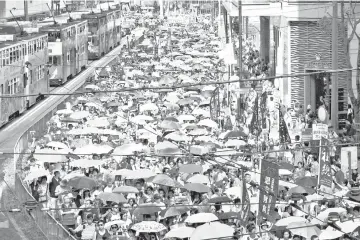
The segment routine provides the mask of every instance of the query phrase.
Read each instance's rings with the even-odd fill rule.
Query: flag
[[[248,222],[248,219],[251,205],[250,203],[250,199],[247,188],[245,179],[244,170],[242,170],[242,203],[239,220],[242,226],[246,226]]]
[[[281,110],[279,108],[279,133],[280,143],[286,143],[291,142],[291,140],[287,126],[285,121]]]
[[[331,188],[332,186],[332,175],[330,162],[329,155],[329,149],[326,145],[328,144],[328,140],[324,138],[323,137],[320,141],[320,146],[323,146],[319,148],[319,169],[318,180],[318,184],[319,188],[322,185]]]

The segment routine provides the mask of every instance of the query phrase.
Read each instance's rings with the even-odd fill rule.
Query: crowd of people
[[[285,149],[275,148],[270,151],[261,151],[254,136],[260,133],[252,130],[253,114],[249,114],[247,124],[235,124],[236,113],[229,102],[220,105],[228,108],[229,125],[218,119],[211,119],[214,108],[212,97],[218,86],[206,83],[219,81],[227,68],[219,57],[222,45],[213,28],[204,28],[202,20],[186,25],[181,22],[171,24],[149,17],[143,41],[124,47],[121,57],[104,69],[108,73],[98,77],[95,81],[85,86],[83,96],[74,95],[64,109],[58,110],[49,123],[48,134],[33,142],[30,155],[24,163],[24,179],[36,200],[78,239],[89,240],[118,239],[140,239],[144,240],[188,238],[192,240],[219,239],[297,239],[349,239],[356,236],[360,223],[357,219],[360,213],[358,175],[354,169],[350,178],[341,173],[341,162],[335,149],[331,155],[333,177],[333,185],[331,189],[318,188],[319,160],[313,147],[302,144],[298,138]],[[262,190],[260,181],[261,163],[266,157],[279,161],[279,190],[276,204],[272,206],[271,217],[267,218],[259,217],[259,196]],[[254,98],[249,94],[247,108],[254,109]],[[240,218],[246,204],[250,206],[245,219]],[[219,91],[220,99],[227,99],[225,91]],[[264,83],[264,89],[275,88],[271,83]],[[247,192],[249,199],[242,199],[243,191]],[[229,87],[219,86],[221,90]],[[188,83],[186,87],[177,87]]]

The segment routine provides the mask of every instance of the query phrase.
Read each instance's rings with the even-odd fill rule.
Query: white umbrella
[[[189,137],[187,135],[177,132],[173,132],[171,133],[166,135],[165,138],[166,139],[172,140],[178,142],[184,142],[189,141]]]
[[[55,113],[58,115],[69,115],[73,113],[73,111],[69,109],[63,109],[59,110]]]
[[[191,223],[189,224],[200,223],[211,222],[219,220],[217,216],[212,213],[199,213],[192,215],[188,217],[185,219],[185,223]]]
[[[97,90],[100,88],[98,86],[91,84],[86,86],[85,85],[85,89],[90,90]]]
[[[140,107],[140,112],[149,111],[157,111],[159,110],[157,106],[155,105],[157,104],[151,103],[147,103],[141,106]]]
[[[195,230],[195,228],[187,227],[178,227],[180,228],[175,228],[170,230],[169,232],[165,234],[165,238],[176,238],[181,239],[190,238],[190,237]]]
[[[234,147],[245,146],[246,144],[246,142],[242,140],[235,139],[232,139],[228,140],[225,144],[226,147]]]
[[[108,127],[110,125],[109,121],[105,118],[96,118],[98,119],[93,119],[88,121],[87,124],[88,126],[102,128]]]
[[[129,155],[134,153],[135,152],[140,152],[144,150],[144,146],[142,144],[130,143],[129,144],[125,144],[121,146],[115,148],[113,152],[113,155]]]
[[[181,115],[176,118],[181,122],[186,121],[194,121],[197,119],[192,115]]]
[[[235,230],[234,228],[226,224],[223,224],[219,222],[209,222],[211,223],[206,223],[196,228],[192,235],[191,234],[190,240],[200,240],[213,239],[232,238]]]
[[[74,119],[82,119],[86,118],[91,114],[87,111],[78,111],[80,112],[75,112],[70,115],[69,118]]]
[[[214,121],[210,119],[204,119],[198,122],[200,123],[196,124],[199,126],[203,126],[211,128],[218,128],[218,124]]]
[[[70,166],[74,167],[85,168],[93,167],[97,167],[105,163],[104,162],[103,160],[91,160],[85,159],[81,159],[79,160],[71,161]],[[82,176],[84,176],[83,174]]]
[[[58,150],[58,151],[50,149],[38,149],[40,150],[36,150],[34,154],[34,158],[39,161],[44,162],[54,163],[65,162],[67,161],[66,154],[69,153],[63,150]]]
[[[53,141],[46,144],[48,147],[49,147],[61,149],[66,149],[70,148],[64,143],[55,141]]]
[[[43,176],[48,176],[50,174],[49,171],[48,171],[44,169],[38,169],[35,171],[30,171],[26,177],[25,177],[24,181],[33,181],[33,180]]]
[[[110,152],[113,148],[111,146],[107,145],[99,145],[92,144],[79,148],[75,149],[75,150],[73,153],[77,155],[97,154],[106,154]]]
[[[328,227],[324,230],[322,231],[318,237],[319,237],[319,240],[329,240],[339,238],[344,235],[344,233],[337,230],[329,226],[330,227]]]

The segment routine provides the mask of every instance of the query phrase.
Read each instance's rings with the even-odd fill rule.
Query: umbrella
[[[122,220],[116,220],[108,222],[104,225],[104,228],[109,230],[111,227],[111,226],[115,225],[119,226],[117,227],[119,228],[125,224],[126,223]]]
[[[69,115],[73,113],[73,111],[69,109],[61,109],[57,111],[56,114],[59,115]]]
[[[139,190],[137,188],[130,186],[122,186],[114,188],[112,192],[115,193],[139,193]]]
[[[140,107],[140,112],[149,111],[157,111],[159,110],[157,106],[155,105],[157,104],[151,103],[147,103],[141,106]]]
[[[103,192],[98,195],[98,198],[104,201],[104,202],[108,201],[118,203],[126,203],[127,201],[123,195],[121,194],[113,193]]]
[[[295,168],[294,165],[291,164],[287,162],[281,162],[279,165],[279,169],[286,169],[291,171]]]
[[[234,228],[228,225],[217,222],[211,222],[202,225],[196,228],[192,235],[191,234],[190,240],[199,240],[212,239],[233,238]]]
[[[101,160],[92,160],[84,159],[80,159],[72,162],[69,164],[73,167],[86,168],[93,167],[97,167],[105,163]]]
[[[77,189],[83,189],[85,188],[90,189],[94,188],[97,184],[95,180],[89,177],[84,176],[80,177],[81,176],[76,176],[76,177],[69,179],[68,184],[74,188]]]
[[[209,133],[206,129],[202,128],[197,128],[199,129],[195,129],[189,132],[188,135],[191,136],[195,136],[208,135]]]
[[[80,112],[75,112],[70,115],[69,118],[74,119],[80,120],[81,119],[87,118],[90,114],[88,111],[78,111]]]
[[[322,225],[327,224],[327,219],[329,214],[332,213],[339,213],[340,215],[344,215],[348,212],[347,211],[345,208],[337,207],[335,208],[329,208],[319,213],[319,214],[315,219],[314,217],[311,221],[312,224],[318,224]]]
[[[229,139],[225,144],[226,147],[238,147],[247,145],[247,143],[245,141],[236,139]]]
[[[157,233],[166,230],[166,227],[162,224],[158,223],[154,221],[142,221],[144,222],[137,223],[132,226],[131,229],[137,232],[142,233]]]
[[[158,174],[160,175],[156,175],[152,181],[152,183],[165,186],[172,187],[178,187],[179,185],[179,183],[178,183],[167,175],[163,174]]]
[[[61,149],[68,149],[69,147],[65,144],[61,142],[52,141],[52,142],[47,143],[46,145],[49,147]]]
[[[290,195],[294,193],[301,194],[311,194],[315,193],[315,190],[313,189],[300,186],[296,186],[296,187],[291,188],[288,193]]]
[[[186,183],[184,187],[189,191],[191,191],[199,193],[208,193],[211,189],[207,186],[203,184],[199,183]]]
[[[145,215],[149,215],[160,212],[161,210],[161,208],[155,204],[151,203],[143,203],[145,204],[141,204],[134,210],[133,214],[138,216]]]
[[[318,235],[319,239],[320,240],[329,240],[339,238],[344,235],[344,233],[339,231],[335,229],[330,226],[328,226],[325,230],[321,231],[320,235]]]
[[[49,171],[48,171],[44,169],[38,169],[35,171],[30,171],[26,177],[25,177],[24,181],[34,181],[32,180],[36,179],[40,177],[47,176],[50,174]]]
[[[225,212],[219,215],[219,220],[234,219],[238,219],[240,217],[240,213],[238,212]]]
[[[194,121],[197,119],[192,115],[181,115],[176,118],[181,122],[188,121]]]
[[[144,148],[142,144],[130,143],[129,144],[125,144],[121,146],[115,148],[113,152],[113,155],[130,155],[136,152],[139,152],[143,151]]]
[[[312,224],[304,222],[292,222],[294,223],[290,223],[287,227],[292,233],[292,234],[301,236],[307,239],[309,239],[314,235],[318,236],[321,232],[321,230],[317,227]]]
[[[284,176],[289,175],[293,175],[293,172],[289,171],[291,170],[283,169],[279,169],[279,175]]]
[[[128,173],[129,174],[122,175],[126,177],[126,179],[144,179],[152,177],[156,175],[157,174],[148,169],[137,169],[139,170],[134,170]]]
[[[359,226],[360,228],[360,222],[358,221],[349,220],[349,221],[342,222],[338,222],[336,223],[340,228],[343,232],[350,233],[354,232]]]
[[[189,212],[189,208],[188,207],[176,206],[175,207],[171,207],[165,210],[164,213],[163,218],[167,218],[177,216],[179,216],[187,212],[188,210]]]
[[[161,128],[166,129],[170,129],[174,130],[182,128],[181,127],[181,125],[179,123],[172,121],[165,120],[161,122],[159,126]]]
[[[64,150],[57,151],[50,149],[45,149],[47,148],[43,149],[36,150],[33,157],[37,160],[42,162],[57,163],[62,162],[66,162],[67,160],[65,154],[69,153],[67,152],[62,151]]]
[[[164,120],[176,122],[179,122],[179,120],[174,117],[173,117],[169,116],[171,117],[166,117]]]
[[[301,217],[292,216],[290,217],[285,218],[278,220],[275,224],[275,226],[281,227],[282,226],[286,226],[292,223],[302,222],[306,222],[307,220],[305,218]]]
[[[193,224],[196,223],[203,223],[215,221],[219,220],[217,216],[212,213],[199,213],[192,215],[188,217],[185,219],[185,223]]]
[[[193,233],[195,230],[195,228],[187,227],[178,227],[180,228],[171,229],[167,234],[166,232],[165,238],[176,238],[181,239],[190,238],[190,237]]]
[[[317,185],[317,178],[313,177],[309,177],[305,176],[307,177],[303,177],[296,180],[295,183],[300,186],[307,187],[316,187]]]
[[[182,164],[184,165],[180,165],[179,170],[179,172],[188,173],[188,174],[195,173],[202,173],[203,171],[203,167],[201,165],[195,164]]]
[[[195,175],[194,175],[188,179],[187,180],[188,183],[200,183],[209,185],[210,183],[209,178],[206,176],[201,174],[197,174]]]
[[[185,98],[180,100],[176,103],[181,106],[188,105],[192,104],[194,101],[193,99],[189,98]]]
[[[104,128],[109,126],[110,125],[109,121],[105,118],[96,118],[98,119],[94,119],[90,120],[86,123],[88,126],[100,128]]]
[[[236,131],[231,131],[225,134],[224,138],[234,138],[245,137],[248,135],[243,132],[244,131],[234,130]]]
[[[228,197],[224,196],[220,196],[220,197],[211,198],[208,202],[209,203],[225,203],[232,202],[232,200]]]
[[[189,140],[189,137],[186,135],[179,132],[173,132],[165,136],[165,139],[167,139],[178,142],[185,142]]]
[[[218,124],[214,121],[210,119],[204,119],[198,122],[200,123],[196,124],[199,126],[203,126],[211,128],[218,128]]]
[[[101,145],[92,144],[79,148],[75,149],[75,150],[73,153],[77,155],[97,154],[99,155],[104,154],[108,154],[113,148],[107,145]]]

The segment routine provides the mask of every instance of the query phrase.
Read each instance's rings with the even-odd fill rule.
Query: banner
[[[329,150],[327,146],[324,145],[328,145],[328,140],[324,138],[323,137],[320,141],[320,146],[323,146],[319,148],[319,166],[318,183],[319,187],[321,185],[331,188],[332,186],[332,176],[330,164],[329,154]]]
[[[244,172],[242,169],[242,204],[239,219],[241,225],[246,226],[248,222],[248,218],[250,210],[251,205],[250,203],[250,199],[246,185]]]
[[[323,124],[317,123],[319,124],[313,124],[312,128],[312,132],[313,140],[321,140],[321,138],[329,139],[328,138],[328,133],[329,133],[328,129],[328,125],[327,124]]]
[[[279,137],[280,143],[290,143],[291,141],[291,140],[287,126],[285,121],[281,110],[279,110]]]
[[[260,183],[259,187],[260,191],[259,198],[259,202],[258,219],[265,218],[270,221],[275,221],[272,216],[274,211],[276,201],[278,193],[279,183],[279,166],[275,163],[264,160],[262,160],[260,168],[261,172],[260,179]]]
[[[345,175],[346,175],[350,168],[351,170],[355,169],[358,169],[357,151],[357,147],[355,146],[351,146],[353,147],[342,147],[341,149],[341,153],[340,157],[341,161],[341,169]]]

